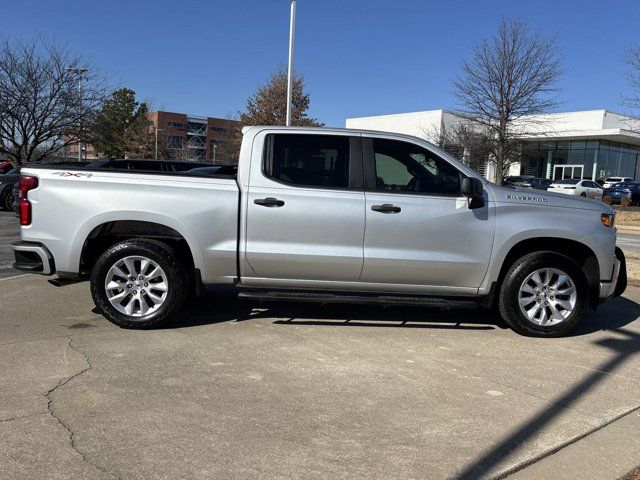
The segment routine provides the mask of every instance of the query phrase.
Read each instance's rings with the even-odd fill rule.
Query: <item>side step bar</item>
[[[238,294],[238,298],[245,299],[263,301],[281,301],[323,303],[361,304],[380,305],[396,305],[430,307],[445,309],[470,309],[477,308],[479,304],[474,300],[451,299],[435,297],[380,295],[363,295],[300,292],[278,291],[243,291]]]

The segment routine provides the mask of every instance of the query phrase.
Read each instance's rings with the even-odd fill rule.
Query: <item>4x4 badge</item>
[[[55,172],[51,175],[57,175],[63,177],[71,177],[69,176],[77,177],[83,177],[88,178],[92,177],[92,173],[85,173],[79,172],[81,173],[67,172]]]

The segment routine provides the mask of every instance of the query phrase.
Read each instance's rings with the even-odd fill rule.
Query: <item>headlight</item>
[[[603,214],[605,213],[601,214],[601,220],[602,224],[606,227],[611,228],[614,226],[615,214]]]

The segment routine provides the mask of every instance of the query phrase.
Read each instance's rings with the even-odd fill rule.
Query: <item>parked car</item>
[[[0,175],[8,173],[8,172],[14,168],[10,161],[0,161]]]
[[[561,193],[571,195],[576,195],[596,199],[601,199],[602,197],[603,190],[596,182],[585,179],[565,179],[563,180],[554,181],[547,190],[550,192]]]
[[[548,190],[549,186],[554,182],[550,179],[535,178],[532,182],[532,188],[540,190]]]
[[[233,165],[209,165],[211,166],[193,168],[185,172],[188,175],[228,175],[235,176],[237,173],[237,166]]]
[[[619,182],[604,190],[602,198],[605,203],[610,204],[619,204],[625,207],[634,204],[640,204],[640,183],[627,183]]]
[[[636,181],[632,178],[628,177],[609,177],[604,180],[603,186],[602,184],[603,189],[605,189],[609,188],[615,184],[618,183],[633,183]]]
[[[13,210],[14,198],[14,186],[17,184],[20,177],[20,168],[13,168],[13,169],[4,174],[0,174],[0,208],[7,210]]]
[[[536,178],[532,176],[508,176],[503,178],[503,185],[508,186],[528,188],[532,188],[531,182]]]
[[[212,167],[213,164],[201,162],[178,161],[147,159],[118,159],[114,160],[101,160],[90,163],[85,167],[90,170],[95,169],[133,170],[143,171],[144,170],[152,172],[165,172],[169,173],[176,172],[185,172],[197,167]]]
[[[18,269],[66,278],[89,279],[93,300],[107,319],[121,327],[144,328],[156,327],[178,316],[190,293],[209,283],[233,286],[240,297],[271,300],[397,304],[448,307],[496,305],[502,317],[520,334],[545,337],[567,335],[578,323],[586,308],[621,294],[626,288],[625,256],[617,246],[612,206],[540,191],[521,192],[491,184],[470,167],[422,139],[399,134],[346,129],[253,126],[244,128],[237,175],[194,176],[132,170],[92,172],[47,166],[23,168],[21,180],[21,240],[12,244]]]

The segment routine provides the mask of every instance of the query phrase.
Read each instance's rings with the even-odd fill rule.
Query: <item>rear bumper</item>
[[[621,295],[626,290],[627,282],[626,262],[624,254],[620,248],[616,246],[615,253],[616,258],[614,261],[614,267],[611,280],[606,282],[600,281],[600,293],[599,295],[600,299],[613,298]]]
[[[17,241],[10,244],[14,253],[15,259],[13,266],[15,269],[31,273],[38,273],[44,275],[52,275],[55,271],[55,263],[53,257],[49,251],[45,246],[37,242]]]

